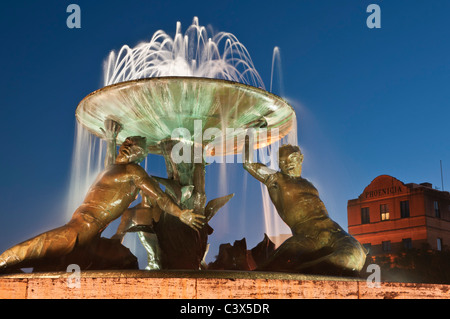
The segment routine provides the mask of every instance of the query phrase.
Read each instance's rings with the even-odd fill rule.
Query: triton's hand
[[[118,134],[121,130],[122,128],[121,124],[109,118],[108,118],[104,121],[105,129],[101,128],[100,128],[103,134],[104,134],[104,138],[109,139],[113,139],[115,140]]]
[[[252,139],[253,144],[254,142],[252,132],[249,132],[245,137],[245,141],[244,146],[242,150],[242,154],[244,162],[244,167],[245,165],[253,162],[253,145],[250,145],[250,139]]]
[[[203,227],[205,223],[204,222],[205,216],[197,214],[194,214],[192,209],[186,209],[188,210],[183,210],[182,213],[179,218],[182,222],[186,224],[190,227],[195,230],[199,230]]]

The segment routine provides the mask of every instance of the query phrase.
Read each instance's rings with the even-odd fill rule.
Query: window
[[[382,221],[387,220],[389,220],[389,212],[387,204],[381,204],[380,207],[380,213],[381,219]]]
[[[402,201],[400,202],[401,214],[401,218],[406,218],[410,217],[409,202],[410,201]]]
[[[371,250],[371,243],[367,243],[363,244],[363,246],[367,251],[368,254],[370,254]]]
[[[412,249],[412,242],[411,238],[404,238],[403,240],[402,238],[403,247],[406,249]]]
[[[440,214],[439,203],[438,201],[434,201],[434,213],[435,217],[440,218]]]
[[[391,250],[391,241],[383,241],[382,244],[382,248],[384,252],[390,252]]]
[[[362,224],[366,224],[370,223],[370,218],[369,207],[363,207],[365,208],[361,208],[361,222]]]
[[[440,251],[442,250],[442,240],[441,238],[437,238],[437,250]]]

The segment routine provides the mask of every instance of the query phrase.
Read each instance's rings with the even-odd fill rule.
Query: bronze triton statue
[[[301,177],[303,155],[298,146],[282,145],[278,153],[280,172],[275,171],[259,163],[251,163],[249,159],[249,152],[245,155],[244,168],[254,177],[266,185],[271,199],[283,221],[290,227],[293,236],[286,240],[258,269],[272,271],[288,271],[332,275],[356,275],[363,267],[366,257],[366,252],[363,246],[353,237],[347,233],[336,223],[330,218],[324,204],[319,197],[317,189],[307,180]],[[249,149],[247,140],[245,149]]]
[[[19,244],[5,251],[0,257],[0,269],[19,268],[24,264],[26,268],[43,259],[61,257],[70,253],[77,247],[88,246],[91,241],[100,236],[101,232],[114,220],[121,216],[136,198],[140,191],[151,199],[164,211],[179,218],[182,222],[196,230],[202,228],[204,216],[196,214],[190,209],[183,210],[178,207],[173,200],[160,189],[158,184],[138,163],[144,159],[147,154],[145,138],[139,137],[128,137],[121,146],[115,162],[109,166],[105,164],[105,169],[90,188],[83,203],[74,213],[71,220],[64,226],[51,230]]]

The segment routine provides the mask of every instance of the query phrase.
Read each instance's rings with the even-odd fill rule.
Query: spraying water
[[[289,238],[292,234],[290,229],[280,217],[276,209],[271,200],[267,187],[261,183],[260,185],[264,216],[264,220],[265,232],[274,243],[277,248],[288,236]],[[285,144],[298,145],[298,143],[296,119],[293,120],[294,125],[290,133],[281,140],[259,151],[266,153],[262,156],[269,156],[270,160],[270,165],[267,166],[273,170],[278,170],[278,158],[277,150],[281,144]]]
[[[90,134],[83,126],[76,122],[74,147],[73,151],[71,175],[69,189],[69,195],[67,201],[67,213],[70,218],[73,213],[83,201],[86,194],[89,188],[94,181],[96,177],[103,169],[103,164],[106,148],[105,142]]]
[[[161,30],[157,31],[149,42],[144,42],[133,48],[125,45],[118,52],[112,51],[104,64],[105,86],[120,82],[145,78],[168,76],[179,76],[202,77],[228,80],[263,88],[264,84],[254,65],[246,48],[232,33],[220,32],[214,35],[210,35],[205,27],[199,25],[198,17],[194,17],[192,24],[183,35],[181,31],[181,23],[177,21],[175,37],[171,37]]]
[[[270,88],[270,92],[273,93],[283,96],[283,85],[282,81],[283,77],[282,74],[281,59],[281,55],[279,47],[275,46],[273,51],[272,62],[271,75]],[[273,83],[275,78],[277,79],[279,92],[274,91],[274,88]]]
[[[278,247],[286,238],[291,236],[291,229],[283,222],[271,200],[266,186],[260,183],[262,201],[264,214],[264,220],[265,232]],[[278,157],[277,150],[280,144],[285,144],[298,145],[297,128],[297,122],[294,118],[292,130],[281,140],[261,150],[263,152],[263,156],[267,156],[270,158],[269,167],[273,170],[278,170]],[[279,47],[275,47],[273,51],[270,84],[270,92],[280,95],[283,95],[284,88],[283,86],[282,77],[281,56]]]

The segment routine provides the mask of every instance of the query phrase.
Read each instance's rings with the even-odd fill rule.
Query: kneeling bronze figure
[[[329,216],[326,208],[319,196],[317,189],[308,180],[301,177],[303,156],[298,146],[284,145],[279,148],[279,166],[281,171],[275,171],[260,163],[251,163],[247,154],[245,157],[244,168],[254,177],[267,186],[270,197],[280,217],[291,229],[293,236],[280,245],[264,263],[258,266],[258,270],[275,271],[283,271],[331,275],[356,275],[364,265],[367,253],[364,247],[353,237],[346,232],[335,222]],[[245,148],[248,149],[248,140]]]

